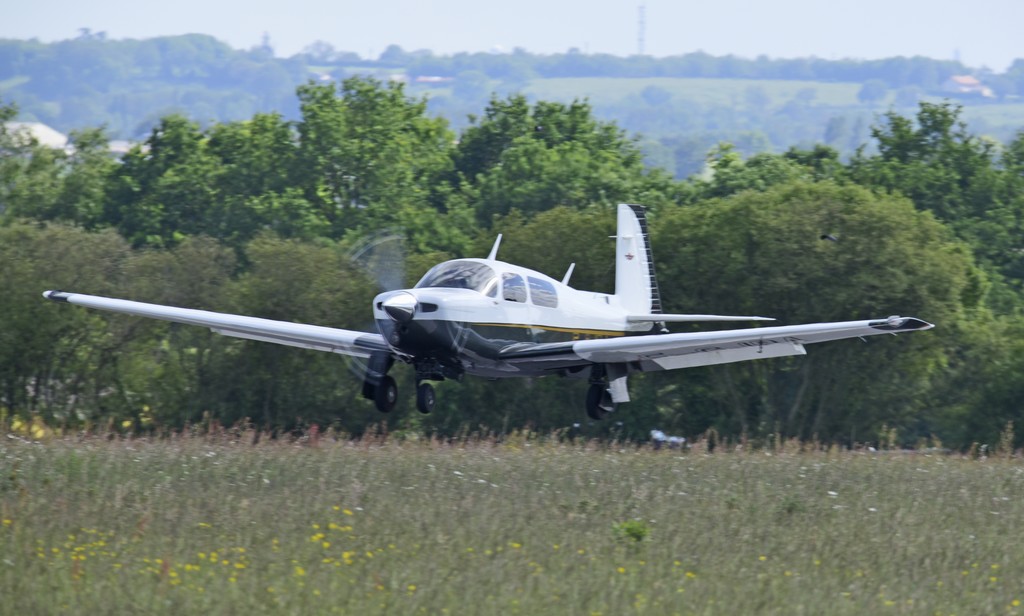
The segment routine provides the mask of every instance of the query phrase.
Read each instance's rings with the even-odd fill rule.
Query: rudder
[[[617,214],[616,256],[615,295],[623,307],[633,314],[658,314],[662,312],[660,294],[656,278],[644,206],[633,204],[619,204]]]

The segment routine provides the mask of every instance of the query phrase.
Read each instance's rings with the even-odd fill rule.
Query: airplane
[[[689,322],[772,321],[766,317],[662,313],[644,207],[631,204],[619,204],[615,240],[615,292],[610,294],[573,289],[569,283],[576,263],[571,264],[561,280],[496,259],[502,236],[498,236],[487,258],[461,258],[440,263],[429,270],[413,288],[379,293],[371,304],[377,332],[356,331],[51,290],[43,293],[46,299],[102,310],[206,327],[219,334],[352,356],[366,361],[361,393],[385,414],[395,408],[398,398],[396,381],[388,372],[399,362],[410,365],[415,372],[417,410],[427,414],[435,408],[436,396],[431,381],[460,380],[466,374],[490,379],[555,375],[588,379],[585,407],[588,417],[599,421],[629,399],[627,380],[630,374],[806,354],[805,344],[876,335],[928,330],[934,325],[913,317],[892,316],[879,319],[669,334],[667,323]]]

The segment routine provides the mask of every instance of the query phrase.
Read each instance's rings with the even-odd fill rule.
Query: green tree
[[[908,196],[919,209],[932,212],[972,246],[979,261],[993,274],[994,282],[1006,281],[1019,292],[1024,274],[1024,233],[1019,185],[1012,174],[999,168],[996,143],[972,135],[960,117],[962,109],[950,103],[935,104],[922,102],[915,118],[909,118],[892,111],[885,114],[883,124],[872,128],[872,136],[878,143],[878,154],[868,156],[862,148],[850,164],[850,176],[859,183]],[[1005,294],[1002,284],[993,289],[992,299],[1005,310],[1016,301]],[[1012,153],[1005,164],[1013,166]]]
[[[748,191],[691,206],[662,210],[652,225],[663,301],[667,312],[765,315],[777,318],[780,324],[852,320],[900,314],[922,317],[947,328],[980,299],[979,279],[966,248],[951,238],[947,229],[904,199],[874,195],[863,188],[795,180],[760,192]],[[776,431],[805,438],[865,440],[884,422],[911,431],[926,430],[935,421],[922,401],[951,342],[932,332],[870,342],[867,346],[849,342],[813,345],[806,357],[749,362],[689,370],[658,378],[669,390],[660,412],[666,421],[695,431],[712,425],[724,434],[766,434]],[[825,233],[839,239],[835,242],[819,239]]]
[[[985,310],[971,311],[970,318],[953,324],[948,336],[957,342],[950,350],[944,372],[945,377],[935,383],[927,397],[929,405],[938,410],[934,427],[944,444],[964,451],[972,445],[986,444],[994,449],[1009,420],[1017,427],[1024,425],[1024,390],[1019,376],[1024,372],[1024,322],[1020,315],[993,315]],[[1018,427],[1017,448],[1024,443]]]
[[[82,419],[91,419],[110,399],[109,384],[117,382],[114,361],[120,348],[108,337],[102,316],[86,310],[71,310],[43,300],[41,293],[48,289],[81,289],[100,294],[115,294],[121,266],[128,257],[127,244],[112,231],[89,233],[72,227],[14,222],[0,228],[0,406],[22,415],[37,414],[54,423],[77,425]]]
[[[299,88],[303,119],[298,125],[299,143],[297,182],[304,190],[305,196],[331,225],[334,238],[370,219],[377,225],[393,224],[402,208],[435,204],[433,193],[438,181],[450,168],[449,152],[453,138],[443,120],[425,117],[425,100],[414,100],[406,97],[402,84],[395,82],[384,84],[372,79],[353,78],[345,81],[337,91],[333,85],[308,84]]]
[[[113,226],[135,246],[170,246],[187,236],[207,232],[210,228],[209,219],[218,201],[216,182],[219,171],[216,158],[209,153],[205,137],[197,125],[181,116],[174,115],[163,118],[144,144],[135,147],[124,156],[112,179],[102,221]]]
[[[38,209],[45,210],[55,202],[60,190],[59,163],[63,156],[62,152],[41,146],[30,132],[7,124],[18,116],[18,108],[15,104],[0,105],[0,215],[5,215],[9,220],[15,217],[29,215]]]
[[[40,145],[28,132],[20,130],[12,131],[2,128],[0,132],[0,150],[4,151],[0,159],[0,214],[6,213],[9,217],[68,222],[90,227],[100,224],[107,181],[116,164],[107,151],[108,141],[102,129],[76,131],[71,134],[68,151]]]
[[[809,169],[800,165],[798,156],[790,157],[768,154],[757,154],[744,161],[730,144],[721,144],[708,155],[710,178],[697,178],[692,181],[696,189],[694,196],[703,198],[722,197],[749,190],[763,191],[772,186],[810,177]]]
[[[53,211],[33,216],[39,218],[64,221],[90,228],[94,228],[102,224],[102,217],[109,178],[118,165],[109,153],[109,140],[103,128],[71,132],[70,143],[73,149],[62,166],[66,169],[61,172],[61,190]]]
[[[587,102],[576,101],[569,105],[541,102],[531,108],[523,95],[513,95],[504,100],[492,99],[483,116],[463,132],[454,155],[456,178],[453,183],[467,191],[476,209],[479,222],[487,226],[494,215],[503,215],[515,209],[530,214],[547,210],[559,205],[581,208],[594,204],[612,204],[622,201],[641,201],[654,205],[665,202],[670,183],[661,172],[645,172],[639,147],[614,125],[596,120]]]
[[[328,218],[306,198],[295,181],[298,170],[298,145],[294,128],[278,114],[257,114],[249,121],[213,125],[207,132],[207,150],[218,162],[218,171],[215,181],[216,199],[209,214],[209,223],[204,232],[240,247],[264,231],[271,230],[284,237],[311,239],[330,234]]]

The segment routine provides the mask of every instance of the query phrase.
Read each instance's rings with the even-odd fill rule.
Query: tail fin
[[[657,314],[662,312],[659,289],[656,278],[644,206],[619,203],[617,215],[615,294],[621,305],[634,314]]]

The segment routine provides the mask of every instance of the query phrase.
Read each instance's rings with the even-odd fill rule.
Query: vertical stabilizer
[[[656,314],[662,312],[659,289],[656,280],[646,218],[644,209],[641,205],[619,204],[617,215],[615,294],[621,305],[633,314]]]

